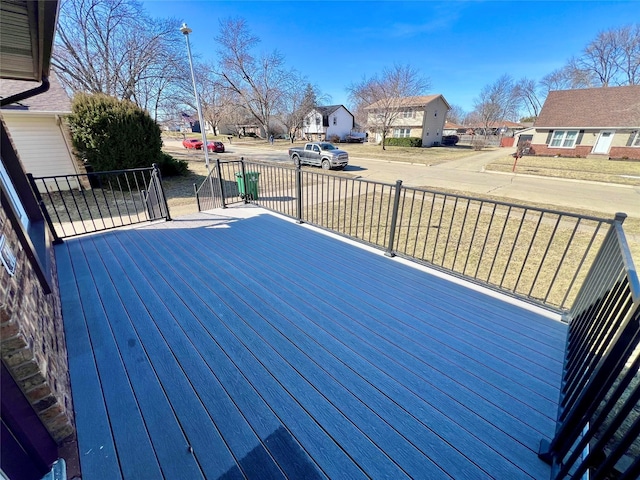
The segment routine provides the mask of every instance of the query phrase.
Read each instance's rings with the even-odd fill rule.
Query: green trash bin
[[[258,200],[258,184],[260,172],[245,172],[246,182],[246,189],[245,186],[245,182],[243,176],[241,172],[238,172],[235,174],[239,191],[241,198],[246,198],[250,200]]]

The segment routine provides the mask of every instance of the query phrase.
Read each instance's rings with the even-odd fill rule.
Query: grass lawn
[[[526,156],[518,159],[515,172],[521,174],[528,174],[553,177],[606,182],[630,185],[640,185],[640,161],[605,160],[578,158],[550,157]],[[486,170],[512,173],[514,161],[513,157],[509,156],[498,160],[486,166]]]
[[[352,144],[339,144],[338,147],[346,151],[354,158],[363,157],[380,160],[398,161],[430,165],[435,165],[449,161],[461,159],[480,153],[469,146],[440,147],[420,148],[388,146],[383,151],[379,145],[350,143]]]

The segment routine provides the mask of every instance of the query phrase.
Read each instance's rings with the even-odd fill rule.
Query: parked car
[[[289,156],[295,163],[301,165],[305,164],[319,166],[326,170],[333,168],[344,169],[348,163],[348,152],[339,149],[330,143],[326,142],[312,142],[306,144],[304,148],[293,148],[289,149]]]
[[[223,153],[225,152],[225,148],[223,143],[219,141],[211,141],[213,142],[208,142],[208,147],[207,145],[208,150],[214,152],[219,153]]]
[[[195,139],[184,139],[182,143],[185,148],[188,149],[202,149],[203,143],[201,140]]]
[[[460,140],[459,136],[455,135],[447,135],[442,137],[442,145],[447,146],[453,146],[457,144]]]

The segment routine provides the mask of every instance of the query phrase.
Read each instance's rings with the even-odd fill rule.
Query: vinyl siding
[[[77,173],[70,153],[61,130],[54,115],[16,115],[3,112],[4,119],[26,173],[30,173],[37,177],[59,175],[72,175]]]

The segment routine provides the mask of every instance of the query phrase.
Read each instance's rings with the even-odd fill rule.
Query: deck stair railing
[[[246,172],[257,172],[259,195],[255,199],[245,200],[303,222],[324,228],[384,250],[388,256],[401,256],[447,272],[465,279],[561,312],[568,311],[613,220],[593,217],[425,189],[404,186],[401,181],[391,184],[371,181],[309,168],[297,168],[287,165],[243,160],[239,162],[222,162],[213,174],[215,186],[216,179],[224,181],[224,191],[230,188],[238,175],[245,176]],[[198,198],[200,209],[206,209],[204,196],[209,180],[205,180],[200,187]],[[206,201],[206,205],[230,204],[216,189],[216,201]],[[243,201],[238,195],[231,201]]]
[[[640,336],[640,283],[622,230],[623,214],[618,214],[606,237],[568,316],[569,329],[562,394],[557,433],[550,443],[542,442],[540,455],[555,466],[554,478],[582,478],[587,472],[592,479],[620,478],[635,479],[640,477]]]
[[[230,204],[242,202],[243,200],[240,195],[237,184],[236,175],[237,172],[243,172],[244,166],[244,160],[222,162],[216,158],[215,166],[211,168],[208,174],[199,186],[195,183],[193,184],[198,210],[199,211],[207,210],[215,208],[225,208]]]
[[[159,168],[155,165],[149,168],[96,172],[89,172],[84,174],[37,177],[26,174],[52,234],[54,243],[59,243],[65,238],[160,219],[171,219],[162,184],[162,180]]]

